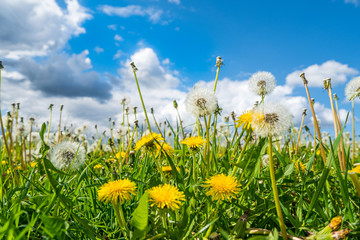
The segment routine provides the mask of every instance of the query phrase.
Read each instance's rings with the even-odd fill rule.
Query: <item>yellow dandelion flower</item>
[[[108,164],[109,162],[110,164],[115,162],[117,160],[113,158],[111,158],[107,160]]]
[[[237,123],[236,127],[238,128],[242,126],[243,124],[243,128],[249,130],[251,127],[251,123],[253,120],[254,112],[250,110],[248,111],[244,111],[242,115],[238,117]]]
[[[148,148],[153,147],[155,142],[160,142],[158,141],[164,140],[161,135],[162,134],[153,133],[149,133],[141,138],[140,140],[136,142],[135,150],[140,150],[144,146]]]
[[[7,162],[3,160],[2,163],[2,165],[6,165],[7,163]]]
[[[356,167],[349,171],[349,173],[356,173],[360,174],[360,165],[357,165]]]
[[[132,198],[132,195],[136,195],[136,191],[135,193],[136,188],[135,183],[129,180],[129,179],[126,179],[122,180],[117,180],[109,182],[101,186],[99,190],[98,191],[98,200],[101,201],[105,201],[106,203],[110,202],[114,204],[120,204]]]
[[[342,221],[342,217],[340,216],[333,218],[330,223],[329,226],[333,231],[334,231],[338,230],[341,226]]]
[[[102,169],[102,165],[100,164],[98,164],[94,166],[94,168],[95,170]]]
[[[180,192],[178,188],[169,184],[166,184],[155,187],[154,187],[149,190],[149,194],[151,205],[152,206],[156,205],[159,208],[168,208],[173,209],[171,210],[178,209],[182,204],[182,202],[180,202],[185,200],[185,196],[183,192]]]
[[[231,176],[228,176],[224,174],[219,174],[214,176],[213,176],[208,180],[204,183],[207,183],[202,187],[208,188],[210,188],[209,189],[206,194],[208,196],[212,196],[214,201],[215,200],[227,200],[231,201],[231,198],[235,197],[235,195],[239,193],[241,184],[237,182],[238,181]]]
[[[304,174],[306,170],[306,165],[304,165],[299,159],[298,161],[294,161],[295,165],[295,167],[296,167],[298,171],[300,171],[299,167],[299,163],[300,165],[301,170]]]
[[[172,170],[171,166],[162,166],[162,170],[163,172],[168,173],[172,171]],[[181,170],[177,167],[176,166],[177,171],[179,171]]]
[[[127,154],[125,153],[127,152],[123,152],[119,153],[119,152],[115,154],[117,155],[115,155],[117,159],[120,159],[120,157],[123,158],[125,158]]]
[[[194,150],[195,149],[199,148],[201,146],[205,143],[205,141],[202,137],[198,136],[194,136],[196,137],[192,137],[186,138],[187,139],[181,141],[180,143],[183,144],[187,145],[189,147]]]
[[[159,144],[161,145],[157,144],[156,145],[157,151],[156,155],[159,155],[160,153],[160,151],[165,155],[166,152],[169,156],[173,155],[174,150],[171,146],[164,142],[165,143]]]
[[[31,162],[30,165],[32,168],[36,166],[37,164],[37,162]]]
[[[15,170],[22,170],[22,166],[18,165],[20,166],[15,167]]]

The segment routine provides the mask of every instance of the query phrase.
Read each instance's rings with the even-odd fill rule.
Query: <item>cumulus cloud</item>
[[[169,3],[174,3],[179,5],[181,2],[180,0],[168,0]]]
[[[317,64],[312,65],[306,68],[301,70],[297,70],[287,75],[286,80],[286,84],[291,85],[289,86],[303,85],[303,80],[299,77],[300,73],[304,72],[306,77],[308,81],[308,85],[312,87],[323,87],[323,80],[327,78],[331,78],[332,86],[341,83],[345,83],[349,77],[356,75],[359,72],[355,69],[350,67],[346,64],[339,63],[333,60],[329,60],[319,65]]]
[[[2,25],[0,33],[1,46],[0,51],[0,55],[13,59],[18,59],[22,57],[44,56],[53,50],[58,50],[64,47],[67,42],[72,36],[76,36],[82,33],[85,33],[85,29],[80,25],[85,21],[92,17],[84,7],[80,6],[77,0],[65,0],[66,5],[66,9],[61,8],[55,0],[44,0],[40,1],[34,0],[2,0],[0,3],[0,21]]]
[[[100,53],[104,52],[104,49],[98,46],[97,45],[94,49],[94,50],[96,53]]]
[[[345,3],[354,4],[356,6],[360,5],[359,4],[359,0],[345,0]]]
[[[130,5],[123,7],[118,7],[107,5],[101,5],[103,6],[99,6],[99,9],[106,14],[110,16],[117,16],[125,18],[136,16],[148,17],[151,22],[155,23],[159,22],[163,13],[164,12],[160,9],[156,9],[152,7],[146,8],[139,5]]]
[[[111,85],[102,79],[99,73],[91,71],[92,67],[90,58],[88,57],[89,51],[85,50],[79,54],[73,54],[70,56],[64,53],[54,55],[44,61],[39,63],[30,58],[23,58],[15,63],[19,73],[27,78],[31,83],[32,88],[39,90],[48,96],[53,95],[71,97],[81,97],[88,96],[99,100],[110,99]]]

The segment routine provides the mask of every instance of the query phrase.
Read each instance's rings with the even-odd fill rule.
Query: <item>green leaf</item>
[[[288,164],[285,168],[285,171],[283,176],[285,177],[291,175],[294,169],[294,163],[292,163]]]
[[[134,210],[133,215],[131,222],[131,225],[135,227],[136,229],[134,234],[134,238],[144,239],[146,234],[146,231],[148,223],[148,197],[149,193],[147,190],[140,199],[138,207]]]

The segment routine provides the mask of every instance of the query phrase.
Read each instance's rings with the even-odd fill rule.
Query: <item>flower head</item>
[[[166,173],[170,173],[172,170],[171,166],[162,166],[162,171]],[[176,168],[179,173],[180,170],[177,166]]]
[[[349,171],[347,171],[351,174],[356,174],[354,173],[360,174],[360,165],[357,165],[356,167]]]
[[[345,94],[348,100],[353,100],[360,97],[360,77],[355,77],[347,84],[345,90]]]
[[[342,221],[342,217],[340,216],[333,218],[329,224],[329,227],[334,231],[338,230],[339,229],[340,229]]]
[[[275,77],[269,72],[260,71],[252,75],[249,81],[249,89],[254,93],[261,96],[264,95],[271,93],[274,89],[276,84]]]
[[[77,143],[64,141],[54,145],[50,150],[49,153],[51,163],[58,169],[65,170],[71,168],[73,170],[79,169],[85,162],[86,160],[85,148]]]
[[[184,144],[191,148],[193,150],[197,149],[198,148],[204,144],[205,142],[205,141],[202,137],[198,136],[194,136],[196,137],[189,137],[185,139],[180,142],[182,144]]]
[[[217,106],[218,102],[214,92],[208,89],[200,87],[196,87],[187,95],[186,104],[187,111],[194,115],[196,117],[202,117],[204,116],[213,114],[217,108]]]
[[[160,142],[158,141],[164,140],[161,136],[161,134],[153,133],[149,133],[144,136],[136,143],[135,150],[139,150],[143,147],[146,146],[144,147],[150,148],[154,146],[155,142]]]
[[[98,191],[98,200],[101,201],[105,201],[106,203],[110,202],[114,204],[121,204],[126,201],[130,200],[132,197],[132,195],[136,195],[136,191],[135,193],[136,188],[135,183],[129,180],[129,179],[126,179],[122,180],[117,180],[109,182],[101,186],[99,190]]]
[[[151,205],[152,206],[156,205],[159,208],[168,208],[173,209],[171,210],[178,209],[182,204],[181,200],[182,201],[186,200],[185,199],[183,192],[180,192],[178,188],[169,184],[165,184],[163,185],[157,186],[150,189],[149,194]]]
[[[227,200],[231,201],[231,198],[235,197],[235,195],[239,193],[240,189],[239,188],[241,184],[237,182],[238,181],[231,176],[227,176],[223,174],[219,174],[214,176],[212,176],[209,180],[208,179],[202,187],[209,188],[209,189],[206,194],[208,196],[212,196],[214,201],[215,200]]]
[[[247,111],[243,112],[243,114],[238,117],[237,123],[236,127],[238,128],[243,125],[243,128],[248,130],[249,129],[251,128],[251,123],[253,119],[254,113],[252,110]]]
[[[94,169],[97,170],[102,169],[102,165],[100,164],[98,164],[94,166]]]
[[[158,155],[162,153],[164,156],[165,154],[165,153],[170,156],[173,155],[174,150],[170,145],[165,142],[164,143],[158,144],[156,144],[157,151],[156,155]]]
[[[266,102],[268,103],[263,103],[254,108],[254,112],[255,116],[252,121],[251,125],[255,132],[257,134],[262,137],[274,136],[278,136],[282,135],[291,127],[293,116],[289,113],[287,109],[281,105],[276,103]]]

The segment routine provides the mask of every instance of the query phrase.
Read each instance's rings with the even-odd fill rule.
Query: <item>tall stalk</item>
[[[60,116],[59,120],[58,133],[59,134],[58,138],[58,142],[60,142],[61,138],[61,125],[62,113],[64,105],[61,105],[60,108]]]
[[[144,102],[142,96],[139,84],[137,79],[136,72],[138,70],[135,65],[134,62],[131,62],[130,64],[133,70],[134,75],[137,86],[138,91],[139,93],[140,99],[142,103],[143,108],[146,119],[147,125],[150,133],[152,132],[151,129],[151,128],[148,116],[146,110]]]
[[[295,156],[297,153],[299,144],[301,136],[303,126],[304,122],[304,117],[305,119],[307,109],[304,109],[303,112],[302,119],[299,131],[299,134],[297,140],[296,145]]]
[[[271,182],[274,198],[276,209],[279,220],[279,222],[281,230],[281,235],[285,240],[287,239],[287,235],[282,212],[281,208],[280,203],[278,192],[276,184],[275,171],[274,161],[272,156],[273,152],[272,147],[272,136],[269,136],[268,152],[269,158],[269,165]]]
[[[326,159],[326,155],[322,141],[321,133],[320,130],[315,112],[314,107],[311,100],[310,95],[308,88],[308,82],[306,78],[305,77],[305,73],[301,73],[300,76],[302,78],[305,88],[311,111],[312,113],[314,125],[316,129],[317,135],[320,142],[320,146],[321,154],[325,165]],[[314,131],[314,135],[315,137],[315,133]]]
[[[352,165],[354,164],[355,156],[356,145],[355,138],[356,138],[355,135],[355,122],[354,107],[354,100],[352,100],[352,132],[353,136],[352,141],[353,148],[352,155]]]

